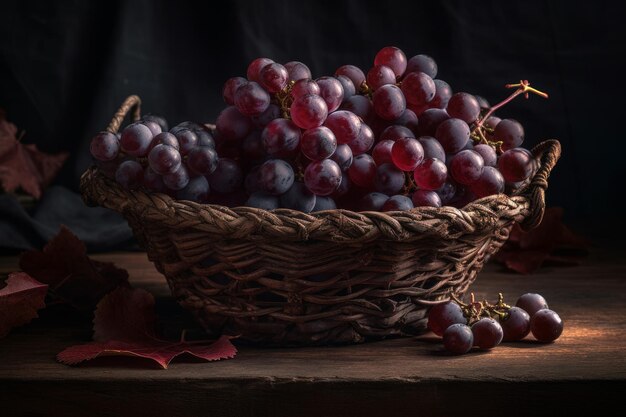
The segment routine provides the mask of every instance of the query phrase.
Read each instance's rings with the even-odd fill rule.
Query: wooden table
[[[90,320],[67,311],[43,311],[40,318],[0,340],[0,417],[57,415],[62,416],[288,416],[448,416],[460,414],[472,416],[600,415],[612,406],[623,407],[622,396],[626,388],[626,264],[622,250],[610,253],[596,251],[582,266],[567,268],[545,268],[530,277],[503,272],[497,265],[488,265],[473,288],[479,298],[502,291],[511,303],[524,292],[540,292],[565,321],[565,332],[555,344],[541,345],[529,340],[501,345],[491,352],[478,352],[456,357],[442,355],[440,342],[432,335],[344,347],[283,349],[265,349],[241,347],[236,358],[212,363],[173,363],[168,370],[148,369],[134,366],[132,362],[101,362],[91,366],[69,367],[56,362],[54,356],[63,348],[90,340]],[[157,307],[163,311],[179,311],[168,293],[165,281],[147,261],[144,254],[104,254],[96,258],[113,261],[129,270],[134,285],[152,291],[157,297]],[[14,270],[16,258],[0,258],[0,271]]]

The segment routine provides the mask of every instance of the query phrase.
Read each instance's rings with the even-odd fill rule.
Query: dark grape
[[[147,153],[153,138],[153,134],[147,126],[139,123],[135,123],[125,128],[122,132],[120,140],[121,149],[128,155],[138,157],[144,157]]]
[[[415,191],[412,196],[412,202],[415,207],[425,206],[436,207],[441,207],[442,203],[440,198],[438,194],[434,191],[426,190],[420,190]]]
[[[208,129],[204,128],[192,130],[195,132],[198,138],[197,146],[208,147],[215,149],[215,141],[212,133]]]
[[[235,105],[235,93],[238,88],[248,83],[248,80],[242,77],[232,77],[226,81],[223,87],[222,94],[224,101],[229,105]]]
[[[304,182],[307,188],[316,195],[326,196],[331,194],[339,187],[342,177],[342,173],[340,167],[333,161],[329,159],[327,159],[320,161],[315,161],[310,163],[305,170],[304,177]]]
[[[473,147],[473,150],[477,152],[482,156],[484,161],[484,165],[487,166],[495,167],[497,162],[497,155],[495,149],[491,146],[487,144],[478,144]]]
[[[391,125],[384,129],[380,135],[379,139],[380,141],[389,140],[396,141],[402,138],[414,138],[415,136],[413,132],[408,128],[404,126],[398,125]]]
[[[253,207],[266,210],[273,210],[279,208],[279,197],[260,191],[251,194],[244,204],[249,207]]]
[[[526,311],[518,307],[511,307],[506,313],[505,317],[501,319],[500,323],[503,330],[503,341],[517,341],[522,339],[528,335],[530,331],[530,317]]]
[[[163,117],[158,115],[152,114],[147,114],[143,116],[142,115],[142,120],[147,121],[152,121],[157,123],[160,127],[162,132],[166,132],[169,130],[167,120]]]
[[[343,87],[340,81],[333,77],[322,77],[315,80],[320,88],[320,96],[324,99],[326,103],[328,108],[328,112],[331,113],[338,109],[342,103],[344,95]]]
[[[315,205],[312,210],[312,212],[322,211],[327,210],[333,210],[337,208],[335,201],[330,197],[324,196],[316,196],[316,201]]]
[[[316,204],[316,195],[309,190],[302,182],[294,182],[292,186],[285,193],[280,196],[280,201],[281,207],[292,209],[308,213],[312,211]]]
[[[241,154],[244,159],[248,162],[259,162],[263,161],[266,156],[261,137],[261,131],[254,130],[242,141],[241,146]]]
[[[342,85],[344,94],[343,95],[343,102],[344,102],[349,98],[356,94],[356,89],[354,85],[351,80],[347,76],[341,75],[335,77]]]
[[[180,165],[176,171],[163,175],[163,181],[166,187],[170,190],[177,191],[182,189],[188,185],[190,178],[188,171],[184,165]]]
[[[455,185],[449,180],[443,184],[437,191],[437,193],[441,199],[442,205],[445,205],[452,201],[456,193],[457,189]]]
[[[467,320],[463,314],[461,307],[456,303],[452,301],[447,301],[447,302],[435,305],[430,308],[428,316],[428,321],[427,325],[429,329],[439,336],[443,335],[444,331],[450,326],[454,324],[467,324]]]
[[[503,141],[502,148],[504,151],[518,147],[524,142],[524,130],[522,125],[514,119],[502,119],[495,127],[494,135],[497,141]]]
[[[534,293],[526,293],[517,299],[516,306],[526,311],[532,319],[534,314],[538,311],[542,309],[549,309],[548,305],[545,299],[541,295]]]
[[[419,106],[427,104],[434,98],[436,90],[435,84],[432,78],[422,72],[413,72],[406,75],[402,82],[401,89],[408,103],[415,106]]]
[[[451,117],[460,119],[469,124],[477,120],[480,114],[480,105],[474,96],[467,93],[461,92],[452,95],[448,102],[447,111]]]
[[[424,151],[418,140],[411,138],[401,138],[396,140],[392,148],[392,160],[396,167],[404,171],[412,171],[423,161],[424,155]]]
[[[381,165],[385,163],[392,163],[392,148],[395,142],[392,140],[382,140],[376,144],[372,152],[372,156],[376,164],[377,165]]]
[[[281,109],[275,104],[270,104],[264,112],[259,115],[249,117],[251,121],[257,128],[262,128],[266,126],[273,120],[281,117]]]
[[[417,166],[413,173],[414,179],[417,186],[422,189],[434,191],[442,187],[447,179],[447,168],[444,162],[435,158],[425,160]]]
[[[262,114],[268,107],[270,103],[270,97],[267,91],[256,82],[249,82],[238,88],[234,96],[235,105],[241,114],[248,116],[256,116]]]
[[[288,81],[298,81],[304,79],[311,79],[312,75],[310,70],[307,65],[301,62],[297,61],[290,61],[283,66],[287,69],[288,75]]]
[[[474,339],[474,345],[482,349],[491,349],[500,344],[503,338],[503,329],[497,321],[491,318],[482,318],[474,323],[471,327]]]
[[[374,133],[368,125],[362,123],[359,134],[356,139],[348,143],[348,146],[351,148],[353,155],[359,155],[369,151],[372,147],[375,141]]]
[[[152,192],[162,193],[166,192],[166,188],[164,184],[161,176],[155,172],[148,166],[144,171],[142,182],[142,186],[148,190]]]
[[[422,136],[417,139],[422,146],[424,153],[424,159],[428,159],[435,158],[441,161],[446,161],[446,155],[444,150],[440,143],[434,137],[426,136]]]
[[[304,131],[300,141],[300,150],[306,157],[314,161],[319,161],[328,158],[335,153],[337,146],[337,140],[331,130],[323,126],[322,126]]]
[[[446,111],[439,109],[434,108],[426,110],[420,115],[417,130],[418,136],[427,136],[434,137],[436,133],[437,129],[441,123],[450,118]]]
[[[404,126],[408,128],[415,134],[419,123],[418,119],[415,113],[411,110],[407,108],[402,115],[397,119],[393,121],[393,125],[399,125]]]
[[[342,176],[341,181],[338,188],[331,194],[331,197],[335,198],[339,198],[345,195],[350,191],[351,187],[351,183],[348,176],[347,172],[343,171],[342,172]]]
[[[143,178],[144,170],[142,166],[137,162],[132,160],[128,160],[121,163],[118,167],[115,173],[115,179],[118,184],[127,189],[131,189],[138,188],[143,182]]]
[[[344,65],[336,69],[335,76],[343,75],[349,78],[352,82],[358,93],[366,78],[362,70],[357,67],[353,65]]]
[[[464,354],[470,351],[474,344],[474,337],[471,328],[464,324],[456,323],[449,326],[443,333],[443,346],[448,352],[459,355]]]
[[[506,182],[516,182],[523,181],[528,178],[529,178],[532,173],[533,166],[532,161],[532,156],[528,150],[521,148],[514,148],[504,152],[498,160],[498,168]]]
[[[405,176],[403,172],[392,164],[386,163],[377,167],[376,174],[374,181],[374,185],[377,191],[389,195],[398,194],[402,189],[405,182]]]
[[[337,163],[342,171],[348,170],[352,164],[353,160],[353,154],[351,148],[346,144],[341,144],[343,145],[338,145],[335,151],[330,158]]]
[[[209,195],[210,190],[208,180],[203,176],[198,176],[189,180],[188,184],[184,188],[180,190],[176,193],[176,198],[180,200],[187,200],[196,202],[201,203],[205,203],[208,201]]]
[[[161,175],[164,175],[172,173],[178,170],[181,165],[182,158],[179,152],[171,146],[160,144],[153,148],[148,155],[148,161],[151,168],[157,173]]]
[[[293,102],[290,108],[290,113],[292,121],[299,127],[303,129],[311,129],[322,125],[328,116],[328,108],[323,98],[317,95],[308,94],[297,98]]]
[[[223,194],[232,193],[237,190],[242,186],[243,176],[242,170],[236,161],[228,158],[220,158],[218,161],[217,167],[209,177],[210,188],[215,191]]]
[[[221,112],[216,121],[216,128],[223,139],[230,141],[237,141],[246,137],[250,131],[252,127],[250,119],[239,112],[235,106],[227,107]]]
[[[394,195],[389,198],[383,205],[381,209],[383,212],[394,211],[405,211],[414,208],[411,199],[403,195]]]
[[[435,95],[429,103],[429,107],[436,109],[445,109],[447,106],[449,101],[452,96],[452,90],[450,86],[447,82],[437,79],[433,80],[436,88]]]
[[[348,171],[351,181],[357,185],[366,188],[372,186],[376,173],[376,164],[373,159],[369,154],[362,154],[353,158],[353,161]]]
[[[462,120],[455,118],[452,118],[442,121],[437,128],[435,135],[436,139],[440,142],[447,154],[454,154],[462,150],[467,144],[470,139],[470,130],[468,125]]]
[[[360,95],[355,95],[348,98],[342,103],[341,109],[349,111],[353,113],[359,117],[366,122],[373,118],[375,115],[372,103],[370,99],[364,96]]]
[[[207,147],[198,147],[193,149],[188,153],[187,160],[187,166],[191,172],[197,175],[207,175],[211,173],[216,169],[218,161],[218,156],[214,149]]]
[[[320,88],[316,81],[309,79],[300,79],[293,85],[290,93],[293,99],[310,94],[316,95],[320,95]]]
[[[474,95],[474,96],[478,102],[480,107],[482,110],[486,110],[490,108],[491,107],[488,101],[483,97],[479,95]]]
[[[139,122],[149,128],[149,129],[154,137],[155,136],[163,132],[160,126],[156,121],[148,120],[143,120]]]
[[[382,208],[385,202],[389,199],[388,195],[383,194],[378,192],[371,192],[362,197],[359,201],[357,205],[358,211],[381,211]]]
[[[176,131],[175,135],[179,144],[179,151],[182,156],[186,155],[193,149],[197,146],[198,142],[198,137],[196,133],[186,128]]]
[[[395,84],[396,78],[394,71],[390,68],[384,65],[376,65],[368,71],[366,80],[368,85],[372,90],[376,90],[384,85]]]
[[[107,131],[101,132],[92,139],[90,146],[90,152],[94,158],[100,161],[110,161],[116,159],[119,153],[120,147],[119,141],[116,135]]]
[[[557,313],[546,308],[538,311],[531,316],[530,326],[532,334],[538,341],[546,343],[554,341],[562,334],[563,328],[563,322]]]
[[[247,76],[248,80],[256,82],[260,82],[260,73],[263,68],[267,65],[275,62],[268,58],[260,58],[256,59],[252,61],[248,67],[247,72]]]
[[[437,65],[433,58],[427,55],[420,54],[412,57],[408,60],[406,68],[406,73],[417,72],[422,72],[434,79],[436,77],[438,70]]]
[[[470,189],[477,198],[480,198],[496,194],[503,193],[505,188],[505,182],[501,173],[495,167],[486,166],[477,180],[470,185]]]
[[[384,85],[375,91],[372,98],[373,108],[377,115],[385,120],[394,120],[400,117],[406,109],[406,103],[404,95],[400,89],[400,88],[394,85]]]
[[[479,179],[484,169],[484,162],[480,154],[472,150],[464,150],[453,156],[450,168],[451,175],[454,179],[454,180],[461,184],[468,185],[473,183]]]
[[[279,159],[274,159],[266,161],[262,164],[259,172],[260,178],[259,182],[263,191],[273,195],[278,195],[282,194],[288,190],[294,182],[294,172],[289,163]]]
[[[282,90],[286,87],[289,77],[288,70],[282,65],[274,62],[267,65],[262,68],[259,73],[259,82],[264,89],[271,93],[276,93]]]
[[[179,150],[180,146],[178,140],[172,133],[168,132],[162,132],[162,133],[154,137],[150,145],[149,152],[156,146],[160,144],[167,145]]]
[[[276,157],[286,157],[294,154],[297,150],[300,141],[301,131],[292,121],[285,119],[275,119],[266,126],[262,133],[262,143],[267,153]]]
[[[329,128],[334,134],[339,144],[347,144],[357,139],[361,128],[361,120],[353,113],[344,110],[340,110],[329,114],[325,122],[325,126]]]
[[[403,51],[396,47],[390,46],[381,49],[376,55],[374,61],[375,65],[384,65],[388,67],[393,70],[395,76],[400,77],[403,75],[407,67],[407,59]]]

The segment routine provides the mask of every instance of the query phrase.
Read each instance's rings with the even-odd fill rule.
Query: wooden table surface
[[[504,344],[489,352],[477,352],[457,357],[442,355],[440,343],[432,334],[352,346],[316,348],[265,349],[241,346],[235,359],[209,363],[172,363],[168,370],[138,367],[131,362],[104,360],[89,366],[69,367],[55,362],[55,355],[66,347],[90,340],[91,325],[89,319],[64,310],[45,310],[29,325],[16,329],[0,342],[0,416],[180,416],[320,416],[408,415],[412,416],[491,415],[505,416],[574,415],[598,416],[613,406],[623,407],[621,397],[626,387],[626,261],[621,250],[610,253],[596,251],[580,267],[546,268],[528,277],[504,272],[498,265],[487,265],[472,288],[479,298],[493,298],[500,290],[511,303],[524,292],[540,292],[565,321],[565,331],[556,343],[544,345],[529,340]],[[141,253],[98,254],[97,259],[110,260],[129,270],[133,285],[147,289],[157,295],[157,308],[164,314],[183,314],[169,295],[166,283]],[[0,272],[14,271],[17,259],[0,257]]]

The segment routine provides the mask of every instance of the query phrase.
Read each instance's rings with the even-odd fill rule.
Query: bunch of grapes
[[[430,309],[428,317],[428,328],[443,339],[444,348],[449,352],[455,354],[463,354],[468,352],[475,346],[483,350],[493,349],[503,341],[519,341],[531,333],[537,341],[547,343],[556,340],[561,334],[563,330],[563,322],[557,313],[549,309],[546,300],[541,295],[534,293],[528,293],[521,296],[514,307],[505,304],[501,293],[497,302],[493,304],[486,301],[475,302],[472,295],[472,301],[468,304],[454,298],[450,301],[435,306]]]
[[[294,61],[282,65],[267,58],[258,58],[250,63],[245,77],[230,78],[224,85],[223,97],[227,105],[219,115],[214,130],[193,122],[184,122],[167,131],[167,122],[156,116],[148,116],[128,126],[118,135],[103,131],[92,140],[91,152],[101,168],[124,187],[167,193],[175,198],[230,206],[241,205],[266,209],[288,208],[305,212],[341,208],[362,211],[383,211],[406,210],[419,206],[464,206],[475,199],[494,194],[513,191],[531,175],[536,167],[531,152],[520,147],[524,139],[524,128],[513,119],[499,119],[494,112],[520,94],[534,93],[546,96],[523,81],[508,86],[517,90],[497,106],[490,106],[483,98],[463,92],[453,93],[449,84],[437,78],[437,64],[431,57],[419,54],[409,59],[397,47],[385,47],[376,54],[373,67],[366,73],[352,65],[340,66],[333,75],[314,79],[306,64]]]

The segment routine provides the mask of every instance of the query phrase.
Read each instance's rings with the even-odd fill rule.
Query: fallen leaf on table
[[[105,295],[120,285],[127,285],[128,279],[128,274],[126,270],[116,267],[113,263],[96,261],[89,258],[86,254],[85,244],[79,239],[65,226],[61,226],[59,233],[45,245],[42,251],[32,250],[23,253],[20,258],[20,268],[27,273],[41,282],[49,285],[50,295],[54,298],[70,304],[81,310],[92,310],[101,299]]]
[[[120,287],[103,298],[96,308],[94,319],[94,342],[70,347],[59,353],[56,358],[63,364],[73,365],[99,357],[112,356],[138,357],[152,360],[166,370],[171,361],[178,356],[184,354],[189,354],[197,358],[212,361],[234,357],[237,351],[227,336],[222,336],[216,341],[187,342],[183,341],[174,342],[157,339],[155,328],[156,316],[154,310],[154,299],[152,295],[144,290],[125,287]]]
[[[562,222],[563,214],[563,209],[559,207],[546,209],[542,222],[535,228],[529,231],[523,231],[519,225],[515,224],[512,229],[508,240],[494,257],[496,261],[504,264],[507,268],[523,274],[530,274],[548,262],[563,265],[575,265],[580,263],[582,258],[587,253],[587,241],[574,233]]]
[[[0,109],[0,187],[7,192],[13,192],[20,189],[38,199],[41,195],[42,191],[54,178],[68,157],[68,153],[61,153],[52,155],[40,152],[34,144],[23,144],[17,137],[17,127],[6,120],[4,112]]]
[[[8,334],[12,328],[25,324],[38,317],[37,310],[45,307],[44,301],[48,286],[39,282],[23,272],[19,272],[9,274],[6,284],[0,291],[0,338]]]

